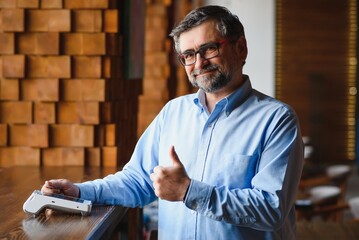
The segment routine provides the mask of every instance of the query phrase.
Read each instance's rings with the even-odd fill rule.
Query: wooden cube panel
[[[14,54],[14,33],[1,33],[0,31],[0,54]]]
[[[80,56],[77,56],[73,57],[73,77],[76,78],[101,78],[102,65],[101,61],[101,57],[90,57]]]
[[[71,74],[71,65],[69,56],[47,56],[28,56],[28,71],[27,75],[31,78],[70,78]]]
[[[103,23],[102,18],[102,11],[100,10],[74,10],[73,12],[72,10],[73,24],[73,30],[76,32],[101,32]]]
[[[63,6],[63,0],[40,0],[40,4],[41,8],[48,9],[61,9]]]
[[[50,130],[51,130],[50,139],[51,146],[64,147],[93,147],[94,143],[94,125],[86,125],[64,124],[57,124],[55,125],[51,125]]]
[[[110,33],[106,34],[106,56],[110,55],[111,56],[122,56],[122,43],[123,37],[118,34],[114,33]]]
[[[38,101],[58,101],[59,99],[59,80],[57,79],[25,79],[21,81],[21,100]]]
[[[23,78],[25,74],[25,56],[23,55],[3,55],[2,58],[2,73],[3,77],[8,78]]]
[[[6,32],[20,32],[24,31],[24,9],[7,9],[3,8],[5,9],[1,9],[1,15],[2,21],[1,19],[2,25],[2,30]]]
[[[2,57],[0,54],[0,78],[4,77],[3,76],[3,63],[2,65],[3,59],[2,61]],[[1,29],[1,25],[0,23],[0,27]],[[1,10],[0,13],[1,15]]]
[[[0,166],[5,167],[9,167],[18,165],[19,166],[40,166],[40,149],[38,148],[24,147],[0,147]]]
[[[115,146],[116,144],[116,124],[104,124],[96,127],[96,144],[99,146]]]
[[[116,9],[110,9],[108,10],[104,10],[104,32],[113,33],[117,33],[119,29],[119,25],[118,10]]]
[[[34,122],[38,124],[50,124],[55,123],[56,118],[55,111],[55,103],[47,102],[35,102],[34,105]]]
[[[0,8],[15,8],[16,6],[16,0],[0,0]]]
[[[97,147],[93,148],[86,148],[85,151],[85,165],[87,166],[91,166],[100,167],[101,165],[101,149]]]
[[[9,145],[12,146],[23,146],[40,147],[38,148],[44,147],[48,147],[49,143],[48,130],[48,125],[44,124],[32,124],[20,125],[14,124],[16,125],[10,125],[9,132],[9,140],[10,138]]]
[[[19,100],[19,80],[17,79],[4,79],[0,77],[0,100],[15,100],[13,101]]]
[[[51,32],[47,33],[24,33],[18,34],[17,41],[17,48],[19,52],[19,53],[24,54],[47,55],[58,55],[59,53],[59,33]]]
[[[64,0],[64,4],[65,8],[72,9],[104,9],[108,8],[108,0],[75,0],[77,1],[71,0]]]
[[[17,7],[20,8],[38,8],[39,6],[39,0],[16,0],[17,4]]]
[[[49,148],[47,149],[43,149],[42,152],[42,162],[43,166],[84,166],[85,160],[85,153],[84,148]]]
[[[43,9],[41,10],[28,10],[28,22],[27,29],[31,32],[67,32],[71,31],[71,23],[70,10],[62,10]]]
[[[7,102],[0,102],[0,123],[31,123],[32,121],[32,104],[31,102],[17,101],[11,101]]]
[[[106,52],[106,43],[105,34],[103,33],[69,33],[63,35],[64,53],[67,55],[104,55]]]
[[[115,80],[119,80],[122,78],[123,74],[123,61],[121,57],[104,56],[102,60],[103,62],[103,77],[106,78],[110,78]]]
[[[100,118],[99,103],[97,102],[59,102],[58,104],[57,115],[57,122],[60,123],[68,123],[89,124],[97,124],[100,122]]]
[[[61,100],[66,101],[97,101],[101,102],[105,101],[105,87],[106,87],[104,79],[66,79],[61,81],[61,85],[62,93]]]
[[[117,147],[103,147],[101,148],[102,152],[102,156],[103,166],[106,167],[116,167],[117,165]]]
[[[7,139],[8,133],[7,128],[7,124],[0,124],[0,146],[6,146],[7,144]]]

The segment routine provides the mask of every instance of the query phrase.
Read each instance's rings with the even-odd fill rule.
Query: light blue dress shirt
[[[156,199],[150,175],[156,165],[171,166],[171,160],[169,156],[169,149],[172,144],[192,181],[184,201],[172,202],[159,199],[159,239],[165,240],[204,239],[202,240],[236,239],[295,239],[295,214],[294,203],[303,163],[303,145],[297,117],[294,111],[287,105],[252,89],[248,76],[244,76],[245,82],[238,90],[217,103],[212,113],[208,113],[205,104],[205,95],[201,90],[196,93],[180,97],[171,101],[165,106],[140,138],[129,162],[122,171],[104,178],[79,184],[82,198],[105,204],[114,204],[132,207],[143,206]]]

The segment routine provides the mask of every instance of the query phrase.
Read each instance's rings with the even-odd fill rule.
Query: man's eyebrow
[[[213,41],[209,41],[211,42],[207,42],[202,44],[197,48],[199,49],[205,46],[212,45],[210,44],[214,44],[217,42]],[[187,49],[182,52],[179,53],[183,54],[184,53],[195,52],[196,50],[192,48],[193,49]]]

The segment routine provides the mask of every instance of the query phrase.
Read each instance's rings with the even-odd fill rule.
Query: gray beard
[[[207,93],[211,93],[216,91],[222,88],[227,85],[230,81],[231,80],[231,76],[220,71],[217,65],[210,65],[201,70],[194,70],[191,75],[189,80],[194,87],[197,87]],[[202,77],[196,78],[195,75],[200,74],[207,71],[211,71],[212,70],[217,70],[217,72],[212,74],[209,76]]]

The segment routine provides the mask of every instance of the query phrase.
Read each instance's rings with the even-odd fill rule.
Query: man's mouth
[[[212,70],[208,70],[210,71],[205,70],[207,71],[202,71],[199,73],[194,75],[195,77],[209,74],[214,71]]]
[[[194,70],[192,74],[193,77],[195,77],[203,75],[207,75],[219,69],[218,68],[218,67],[214,65],[210,65],[212,66],[209,66],[206,68],[198,70]]]

